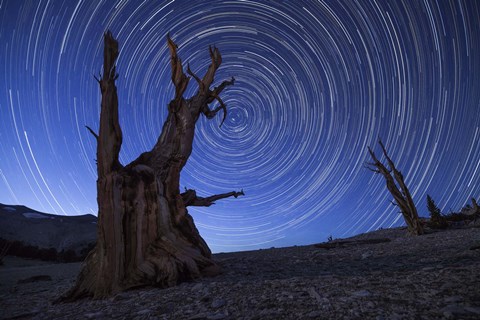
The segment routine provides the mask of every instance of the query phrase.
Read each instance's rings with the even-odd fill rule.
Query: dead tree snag
[[[416,207],[409,191],[404,181],[402,173],[398,171],[388,154],[382,142],[379,139],[379,144],[387,161],[389,169],[381,162],[378,159],[370,147],[367,147],[373,162],[368,164],[367,168],[376,173],[382,174],[386,181],[387,188],[394,198],[396,204],[400,208],[409,232],[414,235],[419,235],[423,234],[423,228],[419,219]]]
[[[200,206],[209,206],[216,200],[232,196],[237,197],[244,192],[234,192],[203,198],[197,197],[193,189],[181,194],[179,190],[180,173],[192,152],[195,124],[202,113],[211,120],[221,109],[226,114],[226,107],[219,95],[226,87],[234,84],[234,79],[222,82],[217,88],[210,89],[214,76],[222,61],[218,48],[210,48],[211,63],[204,77],[200,79],[188,67],[188,72],[198,83],[200,90],[188,100],[183,97],[190,78],[184,74],[181,60],[177,54],[177,45],[167,36],[175,95],[168,106],[168,115],[160,135],[152,150],[142,154],[128,165],[122,165],[119,161],[119,154],[122,142],[122,132],[119,124],[117,90],[115,84],[117,77],[115,62],[119,53],[118,43],[108,31],[104,36],[104,58],[103,75],[98,81],[102,95],[99,134],[86,127],[97,138],[97,162],[98,238],[96,247],[90,252],[75,285],[65,296],[63,300],[72,300],[87,296],[102,298],[130,288],[147,285],[166,287],[174,285],[182,281],[218,273],[220,269],[213,260],[208,246],[202,238],[186,208],[191,205]],[[212,110],[208,105],[217,100],[220,107]]]

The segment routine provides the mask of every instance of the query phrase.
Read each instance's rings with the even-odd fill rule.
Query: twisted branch
[[[175,100],[181,99],[187,87],[189,82],[189,78],[183,73],[182,61],[177,54],[177,50],[178,46],[174,43],[169,34],[167,34],[167,40],[168,46],[170,50],[171,59],[172,77],[172,82],[175,87]]]
[[[243,189],[239,192],[234,191],[226,193],[215,195],[210,196],[205,198],[203,197],[199,197],[196,195],[196,191],[192,189],[188,189],[183,193],[181,195],[184,202],[185,206],[203,206],[208,207],[216,203],[215,201],[233,196],[233,197],[237,198],[239,196],[245,196]]]

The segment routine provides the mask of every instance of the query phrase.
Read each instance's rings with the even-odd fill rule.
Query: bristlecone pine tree
[[[367,148],[374,162],[370,163],[367,163],[367,168],[376,173],[379,173],[383,175],[386,181],[387,188],[394,198],[396,205],[400,208],[410,234],[415,235],[419,235],[423,234],[423,227],[419,219],[416,207],[409,191],[404,181],[402,173],[396,169],[395,165],[389,156],[381,140],[378,140],[388,164],[389,169],[382,163],[378,159],[370,147]]]
[[[122,132],[119,124],[117,90],[115,84],[117,77],[115,62],[119,53],[118,43],[109,31],[104,34],[104,61],[102,78],[98,80],[102,95],[99,134],[87,127],[97,140],[97,162],[98,178],[97,183],[98,219],[97,244],[87,257],[75,285],[61,300],[66,301],[88,296],[102,298],[130,288],[148,285],[164,287],[175,285],[182,281],[204,276],[216,275],[220,269],[212,259],[210,249],[200,235],[186,206],[210,206],[215,201],[226,197],[243,195],[243,191],[233,192],[201,198],[192,189],[180,194],[179,187],[180,173],[191,153],[196,122],[203,113],[210,120],[222,109],[225,118],[227,109],[219,94],[227,87],[234,84],[234,79],[225,81],[210,90],[215,74],[222,61],[218,48],[210,48],[211,62],[204,76],[200,78],[187,67],[187,73],[194,78],[199,86],[198,92],[187,100],[183,96],[190,79],[184,73],[181,60],[177,55],[177,45],[167,36],[175,95],[168,106],[168,115],[160,135],[152,150],[144,153],[128,165],[122,165],[119,161],[119,154],[122,142]],[[212,110],[208,105],[218,100],[219,106]]]
[[[427,195],[427,208],[430,214],[430,222],[429,224],[431,228],[438,229],[443,229],[448,227],[448,224],[446,219],[441,213],[441,211],[435,203],[433,199],[432,199],[430,195]]]

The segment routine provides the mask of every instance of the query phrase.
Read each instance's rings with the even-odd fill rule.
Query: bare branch
[[[214,97],[216,98],[220,105],[219,107],[218,107],[214,110],[215,114],[220,110],[223,109],[224,113],[224,115],[221,123],[219,127],[221,127],[223,124],[226,118],[227,114],[227,110],[226,106],[221,98],[218,95]]]
[[[122,142],[122,131],[119,123],[118,110],[118,102],[117,89],[115,83],[116,76],[115,69],[115,63],[119,53],[118,42],[113,37],[111,32],[107,31],[104,35],[104,53],[103,78],[99,81],[102,94],[100,121],[97,149],[98,169],[99,176],[103,176],[120,167],[119,158],[119,154]]]
[[[367,147],[369,152],[371,156],[374,161],[373,163],[367,163],[369,164],[378,169],[375,170],[370,170],[375,172],[380,173],[385,176],[390,174],[390,172],[378,159],[375,154],[370,147]]]
[[[379,143],[388,163],[390,170],[385,167],[378,159],[370,147],[368,147],[368,151],[373,159],[374,163],[367,163],[371,167],[365,166],[370,170],[376,173],[381,173],[385,178],[388,191],[392,194],[395,202],[391,201],[393,205],[400,207],[402,214],[410,232],[410,233],[418,235],[423,233],[423,229],[419,220],[417,211],[408,189],[404,181],[403,176],[395,167],[394,163],[388,155],[385,147],[379,138]]]
[[[395,166],[393,162],[389,156],[384,145],[380,139],[379,140],[378,142],[380,145],[383,153],[386,158],[388,164],[390,168],[390,171],[396,171],[396,170]]]
[[[183,193],[181,195],[184,202],[185,206],[203,206],[208,207],[216,203],[215,201],[234,196],[232,197],[238,198],[236,197],[245,195],[243,189],[239,192],[232,192],[215,195],[204,198],[205,197],[199,197],[196,195],[196,191],[192,189],[188,189]]]
[[[379,161],[376,156],[375,154],[370,147],[366,147],[368,148],[368,152],[369,152],[371,156],[374,161],[373,165],[377,165],[378,162],[379,164]]]
[[[210,55],[211,61],[211,63],[205,75],[204,76],[202,81],[206,87],[208,89],[213,82],[216,71],[218,69],[222,62],[222,58],[219,50],[214,45],[213,50],[211,46],[210,45],[209,48]]]
[[[375,174],[379,174],[381,172],[377,169],[375,169],[374,164],[370,163],[366,163],[364,166],[364,168],[365,168],[375,173]]]
[[[199,92],[203,94],[204,92],[205,94],[205,86],[201,79],[195,74],[191,71],[190,66],[191,65],[187,64],[187,73],[195,79],[199,86]]]
[[[111,75],[115,73],[115,62],[118,57],[119,52],[118,43],[113,37],[112,33],[108,30],[104,36],[106,44],[104,48],[104,55],[103,76],[103,80],[111,79],[115,78]]]
[[[225,104],[219,95],[227,86],[234,84],[235,80],[233,77],[229,80],[224,81],[212,90],[209,89],[214,79],[215,74],[222,62],[222,58],[218,48],[210,46],[209,50],[211,62],[206,73],[202,80],[191,70],[189,64],[187,67],[187,73],[196,80],[199,86],[199,90],[196,96],[189,99],[190,103],[188,108],[193,111],[194,119],[197,119],[200,112],[204,114],[209,119],[213,118],[220,110],[224,110],[224,115],[220,125],[221,128],[227,116],[227,109]],[[220,105],[212,111],[207,105],[215,101],[214,100],[218,101]],[[170,38],[170,44],[172,55],[177,53]]]
[[[96,139],[98,141],[99,136],[88,126],[85,126],[89,131]]]
[[[210,110],[206,104],[202,111],[204,114],[208,119],[213,119],[211,118],[215,117],[218,112],[218,111],[222,110],[224,111],[224,115],[221,123],[219,127],[221,127],[226,118],[227,114],[227,109],[225,104],[222,99],[218,96],[215,97],[215,98],[219,103],[221,105],[213,110]]]
[[[180,58],[179,58],[177,54],[177,50],[178,46],[174,43],[169,34],[167,34],[167,43],[170,50],[171,60],[172,77],[171,78],[173,83],[175,87],[175,99],[180,99],[185,91],[188,85],[189,79],[183,72],[182,62]]]
[[[231,80],[226,80],[222,82],[219,86],[214,88],[210,93],[207,103],[210,103],[214,101],[215,97],[220,95],[220,94],[227,86],[234,85],[235,79],[236,78],[232,77]]]

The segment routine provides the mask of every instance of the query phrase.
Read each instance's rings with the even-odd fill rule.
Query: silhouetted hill
[[[2,243],[9,242],[11,245],[8,254],[32,258],[51,260],[73,261],[82,259],[96,241],[96,227],[97,217],[91,214],[76,216],[62,216],[40,212],[24,206],[16,205],[6,205],[0,203],[0,239]]]

